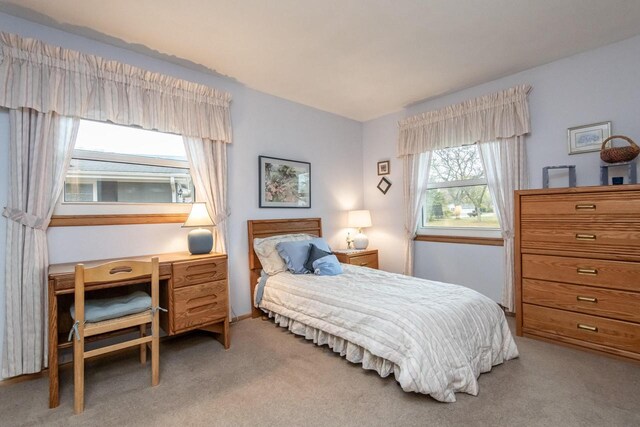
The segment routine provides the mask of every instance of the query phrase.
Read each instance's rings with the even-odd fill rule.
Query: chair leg
[[[144,343],[140,345],[140,360],[141,364],[146,364],[147,356],[147,345],[148,344]],[[147,325],[143,324],[144,325],[140,325],[140,338],[145,337],[146,333],[146,329]]]
[[[156,312],[156,318],[153,323],[152,330],[151,354],[152,372],[152,386],[158,385],[159,381],[159,333],[157,317],[158,315]]]
[[[77,340],[74,336],[74,356],[73,360],[74,366],[74,413],[79,414],[83,412],[84,408],[84,339]]]

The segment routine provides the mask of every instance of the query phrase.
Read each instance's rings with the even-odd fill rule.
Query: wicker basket
[[[601,147],[600,156],[602,160],[607,163],[612,163],[629,162],[636,158],[640,153],[640,147],[631,139],[625,136],[619,135],[614,135],[604,140]],[[623,147],[615,147],[605,148],[606,144],[610,141],[617,138],[624,139],[631,145]]]

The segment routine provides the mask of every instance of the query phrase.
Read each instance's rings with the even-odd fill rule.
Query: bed
[[[343,265],[344,273],[337,276],[300,275],[284,272],[260,279],[261,264],[253,248],[253,238],[299,233],[322,237],[321,219],[317,218],[278,220],[256,220],[248,222],[250,249],[251,293],[254,299],[254,316],[264,314],[274,319],[276,324],[319,345],[327,345],[353,363],[360,363],[366,369],[374,370],[383,377],[393,374],[404,391],[427,394],[441,402],[456,402],[455,393],[461,392],[478,395],[478,375],[507,360],[518,357],[518,351],[501,308],[492,300],[466,287],[420,279],[352,265]],[[260,294],[257,305],[255,294]]]

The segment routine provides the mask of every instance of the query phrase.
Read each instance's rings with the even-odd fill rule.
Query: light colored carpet
[[[517,339],[521,357],[497,367],[480,377],[480,394],[476,397],[458,393],[456,403],[443,404],[423,395],[404,393],[392,378],[384,379],[339,357],[325,347],[320,348],[267,321],[243,320],[232,327],[232,347],[227,351],[208,335],[196,333],[163,341],[161,348],[161,382],[158,387],[150,388],[150,369],[141,367],[134,352],[124,353],[89,363],[86,370],[86,408],[84,414],[75,417],[72,412],[72,370],[63,368],[61,375],[61,406],[52,410],[47,409],[48,383],[46,378],[0,387],[0,425],[88,425],[111,426],[140,425],[306,426],[323,425],[350,426],[429,425],[546,426],[640,426],[640,366],[525,338]]]

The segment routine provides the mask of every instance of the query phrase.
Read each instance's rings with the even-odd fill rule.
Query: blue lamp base
[[[202,228],[196,228],[198,229],[191,230],[188,234],[188,248],[190,253],[194,255],[201,254],[206,254],[210,253],[213,247],[213,238],[212,233],[210,230]]]

